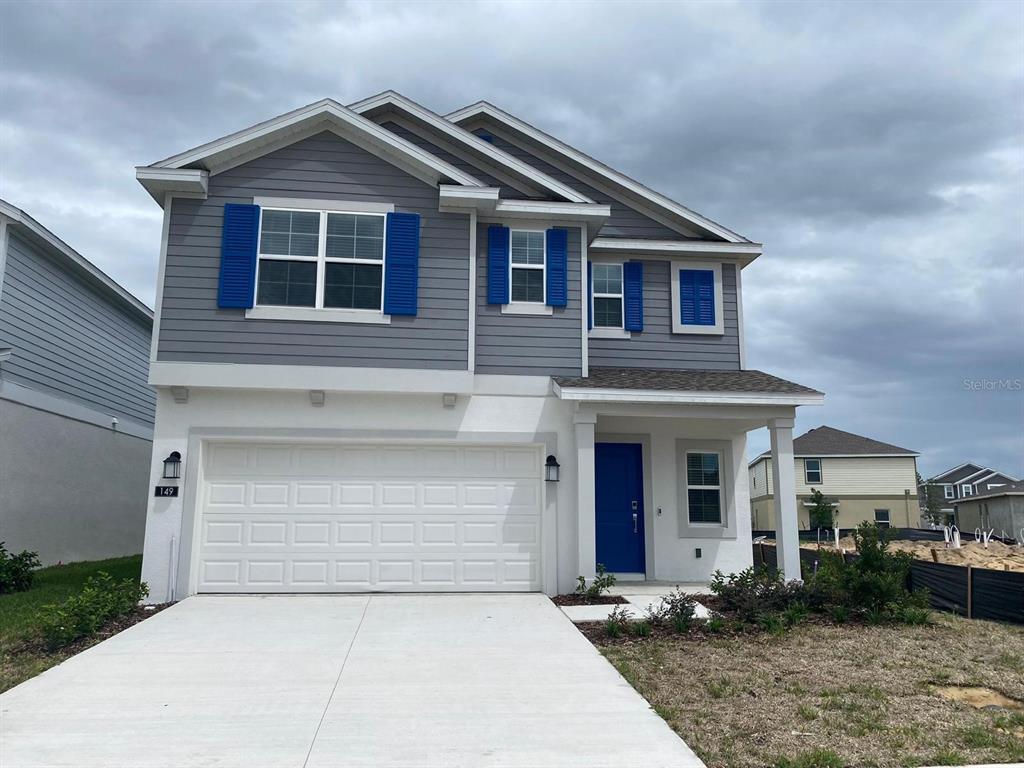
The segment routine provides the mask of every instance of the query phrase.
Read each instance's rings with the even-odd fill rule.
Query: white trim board
[[[465,124],[483,115],[509,127],[550,150],[668,213],[730,242],[746,242],[746,238],[654,191],[642,184],[590,157],[544,132],[485,101],[481,101],[445,115],[446,119],[455,124]]]
[[[763,253],[763,245],[756,243],[724,243],[696,240],[681,241],[669,240],[643,240],[639,239],[598,237],[591,244],[591,248],[595,253],[614,254],[639,254],[658,257],[733,257],[744,268]]]
[[[633,390],[602,388],[561,387],[556,382],[552,382],[553,391],[561,400],[592,402],[654,403],[677,404],[729,404],[752,405],[821,405],[824,401],[824,395],[807,395],[768,393],[733,393],[698,391],[654,390]]]
[[[401,112],[429,126],[454,141],[459,142],[466,148],[489,159],[553,194],[571,202],[594,202],[591,198],[494,146],[454,123],[392,90],[388,90],[351,104],[348,108],[360,115],[385,108]],[[467,162],[481,162],[471,156]],[[489,169],[481,168],[493,176]],[[451,152],[451,147],[441,147]],[[385,115],[389,120],[392,115]],[[414,130],[406,124],[407,129]]]

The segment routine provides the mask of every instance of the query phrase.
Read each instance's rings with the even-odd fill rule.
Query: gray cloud
[[[765,255],[743,273],[750,364],[826,390],[828,405],[801,413],[798,428],[826,423],[920,450],[926,474],[971,458],[1024,476],[1024,393],[971,389],[970,382],[1024,379],[1024,17],[1013,3],[600,3],[429,4],[357,3],[32,3],[7,3],[0,8],[0,196],[25,209],[145,300],[152,303],[160,228],[160,211],[134,180],[134,168],[328,95],[346,102],[392,87],[442,113],[484,97],[720,222],[766,244]],[[765,448],[766,436],[754,434],[750,452]]]

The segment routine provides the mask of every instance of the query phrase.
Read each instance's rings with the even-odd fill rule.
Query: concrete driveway
[[[703,766],[695,756],[544,595],[330,596],[205,596],[189,598],[0,696],[0,765],[9,768],[36,766],[226,767],[319,766],[588,766]]]

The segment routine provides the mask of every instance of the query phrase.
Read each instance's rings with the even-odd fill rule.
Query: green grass
[[[794,758],[780,757],[774,764],[774,768],[845,768],[846,764],[835,752],[827,749],[816,749],[801,753]]]
[[[39,633],[38,610],[44,605],[60,601],[80,591],[87,579],[101,571],[107,571],[116,581],[128,578],[138,580],[141,572],[141,555],[52,566],[37,570],[32,588],[27,591],[0,596],[0,693],[62,661],[67,657],[67,653],[10,653],[34,637]]]

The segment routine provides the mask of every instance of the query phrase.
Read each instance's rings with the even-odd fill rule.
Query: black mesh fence
[[[982,618],[1024,624],[1024,573],[944,564],[915,560],[912,565],[909,580],[911,589],[927,589],[931,608],[952,612],[973,618]],[[766,565],[771,568],[777,568],[778,560],[775,546],[759,542],[753,544],[753,561],[755,566]],[[810,577],[816,570],[818,555],[815,550],[800,548],[801,568],[804,578]],[[857,557],[853,554],[846,554],[847,561]]]

